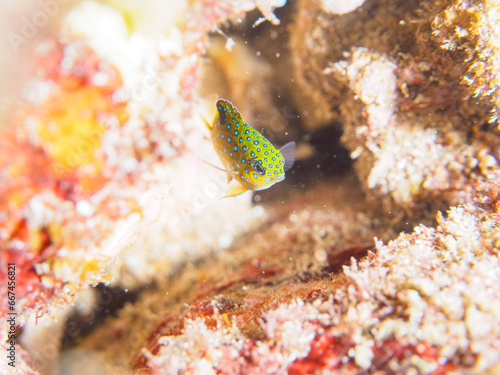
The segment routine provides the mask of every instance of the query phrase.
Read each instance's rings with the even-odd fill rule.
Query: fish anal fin
[[[231,197],[233,197],[241,194],[247,191],[248,191],[248,189],[236,181],[233,181],[228,187],[226,191],[226,195],[222,198]]]

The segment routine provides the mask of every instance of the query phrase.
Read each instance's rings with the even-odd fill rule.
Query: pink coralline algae
[[[400,218],[411,215],[411,211],[428,205],[438,209],[470,201],[476,179],[486,180],[497,167],[498,147],[498,134],[495,130],[484,131],[479,128],[490,120],[491,99],[496,100],[494,95],[477,100],[466,85],[464,72],[488,65],[484,56],[494,56],[494,42],[487,42],[465,28],[465,24],[472,30],[479,20],[490,20],[496,8],[477,1],[470,12],[454,2],[425,2],[401,4],[393,0],[367,2],[352,12],[340,15],[331,14],[314,2],[299,1],[298,14],[291,35],[291,44],[294,66],[300,90],[307,90],[307,95],[297,93],[300,105],[311,114],[311,126],[318,126],[318,117],[323,119],[323,127],[333,120],[339,120],[344,126],[343,142],[349,149],[367,195],[382,201],[390,215],[401,211]],[[482,81],[489,76],[491,85],[495,86],[491,68],[478,69]],[[305,95],[316,100],[301,100]]]
[[[305,303],[300,299],[294,299],[264,312],[258,320],[259,336],[249,336],[238,325],[237,310],[241,308],[236,302],[230,310],[217,310],[221,296],[211,300],[214,307],[209,324],[207,318],[186,318],[179,333],[158,338],[159,350],[154,354],[143,348],[147,368],[154,374],[236,373],[263,374],[281,373],[307,374],[333,370],[343,373],[360,373],[365,372],[442,374],[452,372],[495,373],[500,364],[497,352],[500,291],[494,271],[499,267],[498,247],[499,235],[498,198],[500,178],[496,177],[493,181],[480,185],[474,203],[451,209],[445,219],[440,213],[436,229],[419,225],[412,234],[403,234],[386,245],[377,241],[376,248],[364,259],[344,267],[344,279],[328,292],[328,281],[322,284],[324,295]]]
[[[52,308],[52,300],[68,304],[74,291],[86,285],[111,280],[109,265],[144,227],[143,223],[157,220],[158,213],[148,211],[161,194],[154,194],[146,201],[145,193],[168,185],[159,169],[177,159],[189,149],[196,149],[201,138],[190,134],[194,128],[192,105],[183,101],[192,98],[198,78],[196,57],[202,53],[206,42],[205,35],[221,21],[233,16],[243,16],[245,11],[253,8],[250,3],[243,5],[229,2],[206,4],[197,2],[178,15],[190,19],[203,19],[205,24],[186,22],[185,28],[196,28],[198,37],[182,41],[193,47],[194,59],[167,51],[151,70],[132,72],[123,68],[123,64],[113,65],[113,58],[96,54],[103,52],[93,34],[83,38],[77,36],[88,31],[78,21],[87,11],[120,17],[118,13],[90,2],[69,12],[62,36],[39,43],[33,57],[36,69],[28,82],[25,96],[10,120],[17,130],[8,127],[3,130],[1,159],[2,191],[0,203],[2,232],[2,257],[4,262],[15,262],[19,268],[18,294],[25,296],[17,307],[22,313],[47,312]],[[167,79],[179,90],[158,92]],[[156,108],[156,114],[143,116],[140,112],[150,105]],[[271,17],[272,6],[264,2],[260,5],[266,16]],[[161,97],[153,103],[147,96],[148,89]],[[136,226],[138,216],[145,220]],[[66,284],[68,292],[61,292]],[[190,47],[185,44],[180,51]]]
[[[193,175],[221,183],[192,160],[207,150],[201,122],[195,110],[196,88],[199,84],[199,60],[206,47],[208,32],[217,28],[218,23],[240,18],[256,7],[256,3],[232,1],[187,3],[179,7],[166,27],[169,32],[150,39],[139,31],[129,37],[125,17],[131,4],[115,7],[89,1],[73,6],[54,27],[61,27],[52,35],[33,38],[26,54],[33,63],[19,101],[5,117],[7,125],[1,127],[0,181],[0,241],[2,265],[15,262],[17,270],[16,284],[18,323],[20,327],[44,314],[53,315],[73,303],[75,295],[88,286],[119,279],[120,270],[129,269],[131,261],[121,256],[145,230],[154,224],[163,237],[157,244],[164,244],[165,237],[186,237],[184,230],[191,231],[196,220],[203,222],[199,215],[207,205],[204,188],[208,183],[197,187]],[[218,244],[221,235],[243,225],[251,215],[244,215],[231,226],[215,229],[200,223],[209,235],[188,240],[187,249],[174,245],[172,251],[162,251],[163,259],[180,257]],[[273,2],[259,2],[264,15],[275,22]],[[225,204],[220,214],[229,207],[236,210],[248,204],[249,197],[234,205]],[[142,269],[141,276],[146,282],[151,280],[156,271]],[[7,300],[2,298],[0,314],[5,319]],[[163,212],[178,217],[177,222],[159,215]],[[131,27],[144,25],[129,17]],[[5,276],[6,265],[0,272]]]
[[[490,1],[459,1],[333,0],[253,0],[149,1],[139,7],[134,1],[88,0],[67,5],[19,49],[18,90],[0,103],[0,284],[7,290],[8,263],[15,264],[15,303],[2,295],[0,330],[15,333],[16,343],[1,342],[6,351],[16,350],[15,369],[0,355],[0,373],[55,374],[395,374],[500,373],[500,297],[500,197],[498,109],[497,6]],[[282,182],[265,190],[220,200],[227,188],[227,175],[199,161],[218,162],[201,115],[203,99],[214,93],[233,102],[256,129],[277,147],[294,140],[297,144],[296,163]],[[18,315],[11,326],[6,315],[14,310]]]

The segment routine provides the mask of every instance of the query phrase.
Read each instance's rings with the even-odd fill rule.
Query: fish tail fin
[[[292,141],[286,144],[280,148],[280,151],[283,157],[285,165],[284,166],[284,170],[285,172],[292,168],[295,161],[295,151],[296,143]]]
[[[216,107],[216,103],[219,97],[217,94],[213,93],[203,99],[200,104],[199,114],[205,123],[208,129],[210,130],[213,128],[213,124],[217,121],[218,115],[217,109]]]

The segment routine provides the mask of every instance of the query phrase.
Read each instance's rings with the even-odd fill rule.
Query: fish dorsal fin
[[[214,122],[219,120],[215,120],[216,115],[218,118],[218,113],[216,103],[219,97],[217,94],[213,93],[206,97],[201,101],[199,112],[200,115],[209,130],[212,130]]]
[[[199,160],[216,169],[223,172],[227,173],[228,175],[232,177],[239,174],[240,173],[236,171],[232,171],[228,170],[218,167],[211,163],[200,158],[198,158]]]
[[[292,168],[293,165],[295,160],[295,149],[296,145],[293,141],[286,144],[280,148],[280,151],[284,159],[284,170],[285,172]]]
[[[239,195],[247,191],[248,191],[248,189],[235,180],[229,184],[224,197],[222,198],[233,197]]]
[[[218,113],[218,120],[221,125],[224,125],[230,122],[240,123],[244,123],[243,119],[240,112],[238,110],[230,101],[223,99],[219,99],[216,104],[217,109]]]

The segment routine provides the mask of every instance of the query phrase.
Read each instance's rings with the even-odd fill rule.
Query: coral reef
[[[489,1],[299,0],[146,1],[77,1],[60,5],[54,0],[8,10],[9,14],[23,14],[22,24],[0,23],[0,31],[8,33],[10,45],[0,45],[21,62],[4,81],[13,91],[0,100],[0,285],[15,279],[15,299],[2,297],[0,329],[17,337],[1,343],[6,352],[16,351],[15,368],[1,355],[1,374],[182,374],[451,373],[494,374],[500,371],[498,352],[500,312],[499,253],[500,134],[497,126],[498,98],[498,4]],[[222,200],[227,176],[201,162],[217,160],[199,112],[204,96],[214,92],[234,102],[248,121],[278,147],[291,140],[298,142],[296,164],[277,187]],[[15,263],[14,275],[6,267]],[[15,310],[15,323],[7,320]]]
[[[54,295],[55,286],[69,283],[70,289],[109,280],[109,265],[124,248],[130,245],[134,236],[152,223],[158,221],[159,209],[170,210],[185,218],[207,206],[193,207],[189,201],[185,207],[167,207],[171,196],[197,198],[195,184],[189,184],[183,193],[170,191],[182,186],[186,188],[180,180],[196,173],[209,177],[207,173],[193,170],[188,155],[194,156],[208,149],[199,130],[201,125],[188,98],[192,97],[197,77],[195,59],[178,55],[174,45],[157,54],[156,46],[145,40],[128,39],[124,19],[115,9],[92,2],[85,2],[69,12],[63,24],[63,32],[59,39],[49,40],[39,44],[35,52],[36,70],[27,85],[26,94],[2,140],[2,193],[1,197],[3,257],[6,262],[15,260],[22,274],[33,274],[33,283],[28,277],[17,284],[19,294],[27,297],[36,287],[45,285]],[[200,40],[188,40],[178,47],[202,53],[205,34],[221,20],[226,20],[230,13],[223,13],[217,19],[202,18],[207,21],[206,29],[200,29]],[[35,304],[31,302],[18,306],[19,311],[30,315],[34,310],[45,310],[50,304]],[[168,177],[180,169],[171,165],[187,163],[185,176]],[[183,16],[200,17],[203,9],[189,8]],[[141,50],[141,60],[132,63],[128,58]],[[90,27],[84,21],[87,16],[92,16],[97,22]],[[103,40],[101,36],[107,26],[113,31]],[[242,12],[238,7],[231,8],[236,16]],[[262,10],[270,17],[270,4]],[[155,41],[159,45],[167,43],[166,39]],[[162,199],[168,201],[162,206],[158,204]],[[115,42],[116,50],[108,49]],[[147,57],[153,60],[148,66]],[[191,135],[195,128],[199,133]]]
[[[465,83],[470,87],[470,96],[479,97],[493,104],[491,122],[497,122],[499,104],[497,91],[499,84],[498,79],[499,73],[498,68],[499,64],[498,45],[500,39],[499,20],[499,11],[498,4],[493,1],[471,1],[466,3],[460,2],[446,2],[428,3],[427,7],[439,10],[432,23],[432,38],[444,49],[456,52],[461,54],[466,71],[462,78]]]
[[[298,100],[308,112],[312,105],[325,125],[334,119],[340,120],[344,129],[343,141],[350,150],[357,171],[368,195],[383,202],[387,212],[403,212],[412,216],[409,211],[426,207],[444,209],[448,206],[469,201],[473,190],[473,181],[486,180],[497,165],[498,135],[494,130],[484,131],[482,125],[488,122],[490,106],[469,95],[467,86],[462,85],[467,66],[461,50],[443,49],[436,30],[441,27],[439,5],[429,6],[416,2],[402,4],[395,1],[368,1],[351,13],[340,15],[331,14],[315,2],[301,1],[291,35],[291,48],[299,89],[307,92],[297,94],[299,99],[305,95],[314,99],[310,102]]]
[[[283,216],[276,207],[272,223],[266,230],[247,234],[230,248],[226,255],[204,261],[161,283],[157,291],[148,292],[135,304],[124,309],[112,323],[95,332],[79,346],[89,350],[100,350],[117,370],[128,358],[135,357],[134,366],[136,373],[158,374],[191,373],[307,374],[330,370],[342,373],[380,372],[385,373],[442,373],[470,371],[474,373],[496,373],[500,365],[497,350],[500,293],[495,270],[499,268],[498,245],[499,241],[498,200],[500,189],[500,179],[497,174],[492,181],[478,185],[473,203],[451,209],[445,218],[439,213],[437,228],[418,226],[413,233],[403,234],[384,245],[379,239],[374,246],[367,242],[380,227],[368,228],[369,218],[360,216],[351,204],[337,203],[326,209],[320,204],[322,194],[329,194],[340,202],[355,198],[330,188],[311,191],[306,197],[305,208],[300,209],[304,196],[289,200],[295,214]],[[357,243],[367,243],[367,247],[356,249],[350,246]],[[119,348],[107,344],[118,338],[121,343]],[[137,336],[137,331],[150,332],[149,337]],[[358,233],[360,222],[366,230]],[[231,270],[222,276],[220,269]],[[158,294],[169,296],[159,301]],[[79,366],[78,360],[70,370]],[[343,273],[337,273],[343,264]]]
[[[88,286],[112,281],[125,286],[151,281],[157,272],[158,261],[174,263],[194,254],[230,244],[233,237],[248,226],[253,216],[249,209],[250,195],[213,206],[224,179],[194,159],[211,154],[202,123],[196,111],[196,88],[199,77],[199,60],[208,40],[207,34],[219,23],[238,18],[257,6],[254,2],[225,1],[218,3],[181,3],[169,23],[156,30],[153,38],[140,29],[142,12],[137,13],[137,19],[124,17],[135,13],[132,3],[125,3],[116,8],[90,1],[74,5],[61,21],[61,28],[56,34],[25,41],[33,43],[29,57],[34,61],[30,76],[24,83],[21,100],[6,115],[6,124],[2,128],[0,164],[1,187],[0,208],[2,275],[7,273],[7,263],[15,263],[17,268],[16,292],[18,299],[15,307],[20,327],[44,314],[54,315],[74,301],[74,296]],[[139,242],[146,241],[151,250],[140,260],[145,267],[138,267],[136,252],[130,250],[145,231]],[[272,12],[274,2],[259,2],[258,7],[270,21],[279,22]],[[8,300],[2,298],[1,317],[6,318]],[[237,218],[218,226],[218,220],[228,216]],[[32,17],[50,16],[44,8]],[[8,326],[3,318],[2,331]]]

